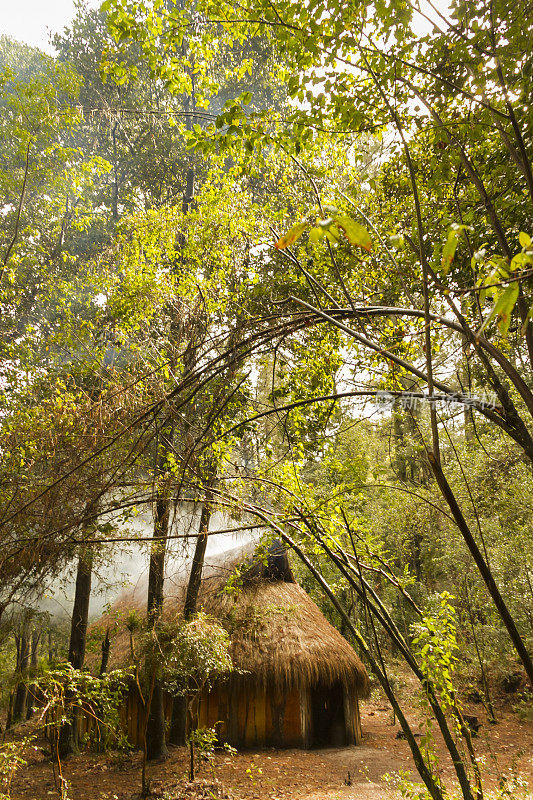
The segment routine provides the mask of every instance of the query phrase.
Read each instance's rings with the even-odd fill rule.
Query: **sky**
[[[49,43],[49,34],[61,31],[70,21],[74,15],[74,0],[0,0],[0,32],[39,48],[50,54],[54,54],[54,50]],[[448,0],[436,0],[435,5],[446,12],[448,5]],[[425,32],[428,24],[419,18],[418,22],[421,34]],[[100,5],[101,0],[87,0],[88,7],[96,7]],[[429,10],[426,1],[422,0],[422,6],[425,10]]]
[[[54,54],[54,50],[49,43],[49,32],[55,33],[62,30],[70,21],[74,15],[74,0],[0,0],[0,33],[6,34],[13,38],[39,48],[50,54]],[[93,7],[100,5],[101,0],[88,0],[88,6]]]

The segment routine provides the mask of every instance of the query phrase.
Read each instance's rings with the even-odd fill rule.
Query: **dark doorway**
[[[311,745],[315,747],[323,747],[342,746],[346,745],[346,729],[344,711],[344,696],[342,684],[336,683],[330,687],[318,686],[311,688],[312,739]]]

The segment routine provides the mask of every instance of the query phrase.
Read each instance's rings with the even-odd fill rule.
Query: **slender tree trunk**
[[[82,545],[79,555],[74,602],[71,623],[71,629],[69,647],[68,660],[74,669],[79,670],[83,667],[85,653],[93,564],[93,549],[90,544]],[[62,726],[59,735],[58,748],[60,759],[77,751],[78,745],[78,710],[73,708],[71,721]]]
[[[207,487],[206,496],[202,507],[199,530],[192,562],[184,607],[184,616],[185,620],[190,620],[195,614],[202,577],[206,549],[207,547],[211,514],[211,503],[212,499],[211,492],[213,479],[211,475]]]
[[[168,497],[168,486],[159,491],[156,503],[154,530],[150,559],[148,585],[148,605],[147,612],[149,629],[152,635],[152,646],[146,662],[147,674],[151,676],[153,687],[151,695],[151,700],[146,710],[147,717],[146,732],[146,756],[148,760],[163,759],[168,755],[165,738],[166,726],[163,702],[164,698],[161,677],[158,673],[159,661],[157,650],[157,624],[161,617],[164,599],[164,573],[166,549],[170,511],[170,503]]]
[[[429,460],[441,492],[448,504],[457,525],[483,579],[500,617],[504,624],[515,649],[524,667],[531,685],[533,688],[533,661],[518,630],[516,623],[501,595],[491,570],[478,547],[474,537],[464,517],[453,492],[446,479],[440,465],[430,452]]]
[[[31,642],[31,647],[30,668],[32,675],[34,679],[37,668],[38,662],[38,652],[42,631],[34,629],[32,633]],[[29,687],[28,696],[26,718],[30,719],[33,713],[33,704],[37,697],[37,687],[33,681]]]
[[[13,701],[13,708],[11,722],[15,724],[26,719],[26,707],[28,695],[28,672],[30,661],[30,634],[28,621],[24,621],[21,631],[18,650],[17,671],[19,677]]]
[[[168,740],[170,744],[181,746],[186,745],[187,713],[188,704],[186,694],[173,698],[171,720]],[[187,169],[186,178],[182,201],[182,214],[188,214],[195,197],[195,181],[196,173],[195,168],[192,163]],[[184,109],[186,113],[185,122],[186,129],[190,131],[195,120],[189,113],[195,106],[195,82],[194,71],[191,71],[191,94],[184,97]],[[188,56],[188,42],[185,36],[182,45],[184,59]],[[194,352],[194,348],[192,348],[185,366],[186,370],[192,366],[191,356]]]
[[[101,659],[100,670],[99,672],[100,676],[104,675],[107,671],[108,663],[109,659],[110,649],[109,628],[107,628],[105,636],[102,642],[101,648],[102,654]]]
[[[184,607],[184,620],[190,620],[195,614],[202,576],[205,555],[208,539],[208,533],[211,514],[210,489],[212,485],[212,477],[209,482],[204,503],[202,507],[199,530],[192,562]],[[188,703],[187,695],[178,695],[173,699],[171,724],[169,735],[169,742],[174,745],[181,746],[186,744],[187,713]]]
[[[119,218],[118,204],[119,200],[119,186],[118,161],[116,134],[118,125],[118,121],[115,121],[112,127],[111,132],[113,148],[113,176],[114,178],[112,190],[112,217],[114,222],[117,222]]]

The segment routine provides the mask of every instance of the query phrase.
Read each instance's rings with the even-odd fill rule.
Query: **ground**
[[[399,771],[413,771],[409,748],[403,739],[397,737],[399,727],[382,699],[365,701],[362,708],[363,746],[310,751],[289,750],[240,753],[232,757],[218,752],[212,766],[203,762],[195,786],[186,786],[188,755],[184,748],[172,748],[167,761],[149,766],[149,779],[156,796],[180,800],[219,797],[234,800],[367,800],[398,800],[402,796],[396,784]],[[509,790],[507,797],[515,799],[526,797],[525,780],[533,790],[533,723],[521,722],[509,707],[500,708],[498,725],[488,725],[479,705],[468,709],[477,715],[482,723],[476,742],[482,760],[485,783],[488,789],[495,787],[505,777]],[[69,800],[134,800],[140,792],[141,754],[114,755],[85,753],[65,760],[64,775],[70,783]],[[12,800],[45,800],[56,795],[52,766],[48,757],[40,748],[30,752],[27,766],[16,775],[12,790]],[[408,717],[415,730],[423,734],[425,718],[417,706],[411,708]],[[453,768],[442,755],[442,775],[446,783],[452,785]],[[391,775],[393,783],[384,778],[386,774]]]

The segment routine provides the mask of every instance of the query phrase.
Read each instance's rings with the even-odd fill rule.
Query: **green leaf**
[[[364,227],[354,220],[346,215],[339,214],[335,216],[335,221],[347,237],[351,244],[358,246],[367,251],[370,251],[372,247],[372,242],[369,233]]]
[[[533,320],[533,305],[532,305],[529,310],[527,315],[521,327],[520,331],[522,335],[526,334],[527,327],[530,321]]]
[[[389,237],[389,238],[392,245],[396,248],[400,250],[404,248],[404,238],[402,234],[394,234]]]
[[[446,242],[443,249],[441,263],[441,268],[444,275],[448,274],[458,243],[458,236],[456,230],[449,230]]]
[[[324,234],[328,241],[333,244],[337,244],[340,240],[340,232],[335,224],[330,224],[330,226],[324,229]]]
[[[521,247],[526,248],[531,246],[532,242],[531,237],[527,234],[524,232],[520,232],[519,235],[519,242],[521,246]]]
[[[512,312],[517,300],[519,292],[519,283],[515,281],[509,284],[499,297],[494,306],[491,312],[477,333],[481,333],[486,326],[497,316],[497,325],[502,336],[506,335],[509,328]]]
[[[293,244],[298,240],[306,228],[308,223],[303,222],[291,228],[284,236],[282,236],[274,245],[276,249],[284,249]]]
[[[310,230],[309,237],[309,241],[316,244],[324,237],[324,230],[319,227],[315,227]]]
[[[530,258],[527,252],[519,252],[512,258],[510,266],[511,271],[515,271],[523,269],[527,267],[530,262]]]
[[[442,253],[441,268],[444,275],[448,273],[455,254],[461,233],[465,230],[471,230],[471,226],[455,224],[450,227]]]

